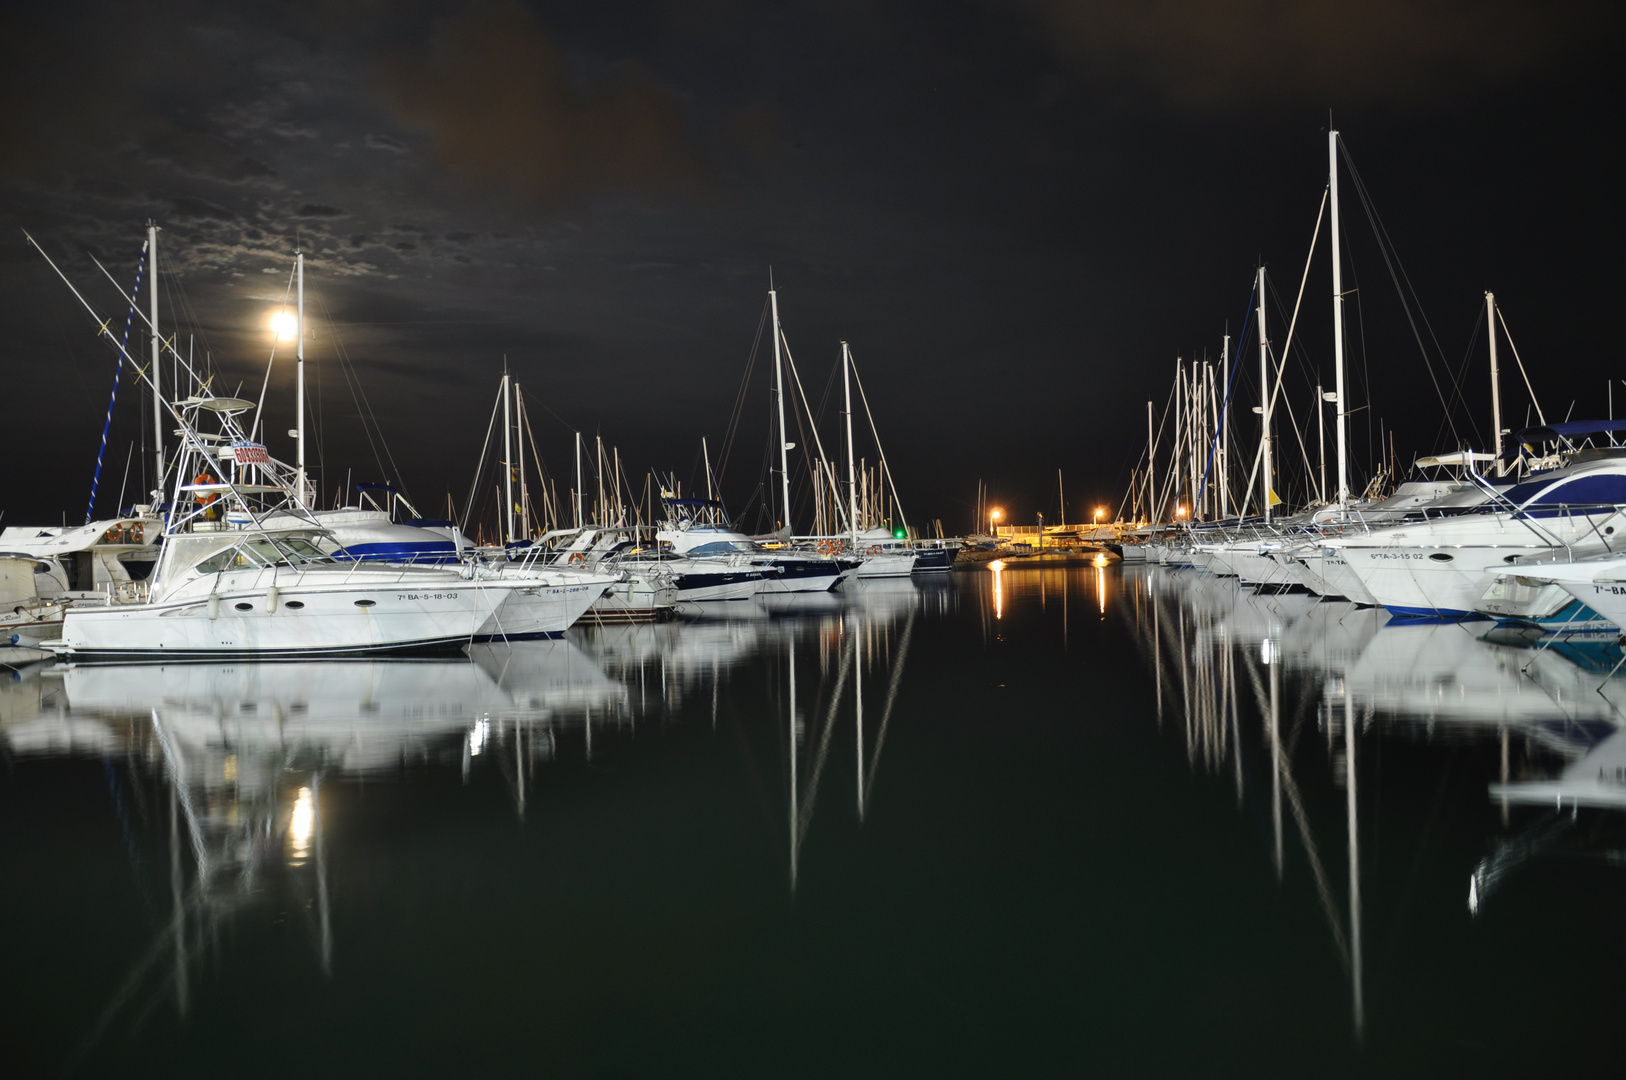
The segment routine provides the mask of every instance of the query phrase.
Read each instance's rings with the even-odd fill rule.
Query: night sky
[[[1223,332],[1240,330],[1259,259],[1274,277],[1271,338],[1283,341],[1325,182],[1329,109],[1399,260],[1391,273],[1351,178],[1343,180],[1357,474],[1370,472],[1380,423],[1402,457],[1490,442],[1482,293],[1494,289],[1548,420],[1604,413],[1622,290],[1618,59],[1623,25],[1615,4],[1392,1],[1337,6],[1246,0],[733,3],[352,3],[57,3],[9,13],[0,113],[0,309],[9,457],[0,486],[4,525],[83,520],[115,354],[20,231],[27,228],[99,309],[123,324],[120,294],[88,261],[91,252],[129,289],[148,218],[162,226],[162,321],[218,372],[215,389],[257,395],[297,241],[307,253],[308,350],[324,503],[346,479],[400,479],[425,513],[464,508],[505,357],[530,398],[537,443],[562,492],[569,483],[572,427],[617,446],[635,484],[653,467],[696,485],[702,435],[719,462],[773,272],[785,330],[830,448],[839,434],[839,387],[825,400],[842,338],[851,342],[910,521],[968,531],[979,477],[1018,522],[1056,515],[1056,469],[1065,475],[1070,520],[1119,501],[1144,439],[1146,400],[1166,401],[1176,356],[1218,358]],[[1303,419],[1316,377],[1331,385],[1330,281],[1325,236],[1309,278],[1286,390]],[[759,356],[723,478],[730,509],[749,523],[770,437],[766,355]],[[127,378],[114,420],[98,513],[111,513],[143,412]],[[271,378],[271,450],[291,460],[292,368],[284,345]],[[1239,438],[1252,445],[1258,360],[1248,357],[1237,389]],[[1522,427],[1530,401],[1503,347],[1506,424]],[[391,458],[357,424],[360,385]],[[1409,321],[1391,277],[1402,275],[1417,300]]]

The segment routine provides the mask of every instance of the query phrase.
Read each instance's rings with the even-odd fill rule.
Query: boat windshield
[[[693,555],[709,555],[730,554],[736,552],[760,552],[765,550],[754,542],[747,540],[731,540],[729,541],[715,541],[699,545],[689,550],[686,554]]]
[[[307,540],[296,538],[285,538],[278,540],[262,537],[245,541],[241,544],[219,552],[197,564],[196,570],[201,574],[213,573],[229,570],[333,563],[333,559],[322,552]]]

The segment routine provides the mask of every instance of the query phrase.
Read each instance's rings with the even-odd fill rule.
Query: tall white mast
[[[1272,475],[1271,412],[1271,393],[1268,368],[1268,344],[1266,326],[1265,270],[1261,265],[1258,270],[1256,288],[1258,299],[1257,313],[1260,366],[1260,379],[1263,404],[1261,410],[1262,421],[1261,438],[1263,465],[1261,497],[1266,525],[1270,523],[1273,517],[1271,503]]]
[[[1496,455],[1498,476],[1506,476],[1506,469],[1501,460],[1503,445],[1499,391],[1499,380],[1495,305],[1493,293],[1487,291],[1485,295],[1489,348],[1494,440],[1494,451]]]
[[[159,335],[157,226],[149,220],[149,244],[150,260],[149,287],[152,347],[151,373],[154,399],[154,435],[155,477],[154,482],[155,502],[162,503],[162,491],[164,487],[163,410],[160,354],[161,342]]]
[[[1184,414],[1184,373],[1182,361],[1177,356],[1175,410],[1176,425],[1171,462],[1171,479],[1177,511],[1180,501],[1184,470],[1181,459],[1184,452],[1183,428]]]
[[[575,469],[576,475],[575,498],[575,527],[579,529],[583,527],[583,514],[582,499],[583,481],[581,458],[582,441],[579,430],[575,435]]]
[[[1154,404],[1151,400],[1147,404],[1148,439],[1147,496],[1147,519],[1149,523],[1155,523],[1156,519],[1155,496],[1155,459]]]
[[[296,253],[297,305],[296,380],[296,493],[301,504],[305,504],[307,484],[305,440],[304,321],[303,286],[303,251]]]
[[[525,456],[525,440],[526,424],[524,402],[516,380],[513,385],[515,408],[515,430],[518,440],[517,468],[520,488],[519,513],[519,526],[528,538],[531,534],[530,525],[530,506],[526,481]]]
[[[505,500],[505,535],[507,543],[513,543],[515,536],[513,489],[512,436],[513,430],[511,400],[511,377],[505,366],[502,378],[503,412],[505,421],[504,434]]]
[[[605,492],[602,474],[604,466],[604,456],[602,452],[602,435],[596,436],[595,467],[597,479],[597,498],[595,504],[594,524],[601,526],[606,524]]]
[[[849,510],[849,522],[853,551],[857,551],[859,547],[856,480],[850,392],[850,356],[848,343],[843,340],[842,345],[844,400],[844,413],[846,420],[846,433],[848,464]]]
[[[784,415],[780,328],[776,290],[770,287],[770,298],[772,310],[775,375],[775,393],[778,416],[781,468],[783,518],[780,526],[787,531],[791,528],[789,510],[788,449]]]
[[[1326,483],[1326,465],[1324,439],[1325,435],[1324,412],[1324,393],[1323,388],[1319,383],[1316,388],[1316,396],[1318,412],[1318,438],[1319,476],[1318,493],[1321,500],[1325,503]]]
[[[1214,458],[1218,459],[1217,446],[1219,439],[1218,427],[1220,414],[1219,403],[1217,397],[1217,380],[1213,365],[1204,363],[1208,386],[1208,410],[1210,414],[1210,425],[1216,428],[1214,435],[1216,450]],[[1215,490],[1215,482],[1217,475],[1213,467],[1208,467],[1208,477],[1206,481],[1207,495],[1207,505],[1211,511],[1215,510],[1219,505]],[[1214,460],[1213,464],[1221,464],[1218,460]],[[1220,513],[1210,516],[1224,516]]]
[[[706,439],[703,435],[702,443],[703,456],[706,474],[706,483],[707,497],[708,501],[713,501],[715,497],[713,490],[712,476],[709,465],[709,452]]]
[[[1337,154],[1338,132],[1333,130],[1329,132],[1329,181],[1331,214],[1330,225],[1334,311],[1336,426],[1338,464],[1338,508],[1348,508],[1349,496],[1346,420],[1348,411],[1346,397],[1342,308],[1344,300],[1341,284],[1341,270]]]

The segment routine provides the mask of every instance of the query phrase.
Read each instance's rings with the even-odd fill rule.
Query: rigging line
[[[829,464],[823,450],[821,441],[803,390],[796,367],[790,353],[788,339],[781,335],[786,355],[798,396],[804,409],[809,415],[809,422],[813,435],[813,440],[818,452],[820,462],[824,463],[825,471],[829,472]],[[823,478],[819,476],[820,470],[814,468],[812,461],[808,456],[804,443],[804,457],[811,473],[815,478],[814,488],[822,486]],[[803,431],[800,414],[797,418],[799,432]]]
[[[759,354],[764,329],[769,317],[771,299],[765,299],[758,326],[748,358],[746,367],[731,410],[729,423],[726,429],[721,454],[721,463],[715,472],[719,485],[726,470],[738,432],[738,426],[743,417],[743,412],[755,363]]]
[[[343,368],[348,368],[355,374],[356,390],[360,393],[361,404],[365,406],[367,415],[376,431],[398,488],[410,497],[410,491],[404,481],[364,388],[345,347],[338,329],[333,323],[321,288],[312,288],[313,293],[325,319],[329,324],[329,332],[334,344],[335,352]]]
[[[530,401],[534,402],[550,416],[574,434],[582,429],[572,424],[552,410],[542,399],[528,389],[526,385],[522,385],[520,389],[521,395]]]
[[[280,339],[280,317],[286,313],[288,308],[288,300],[293,291],[296,270],[290,270],[288,282],[282,304],[277,313],[278,330],[274,333],[270,355],[262,382],[262,387],[256,407],[253,421],[249,434],[249,441],[253,442],[263,418],[263,407],[267,392],[268,384]]]
[[[109,401],[95,467],[85,522],[87,526],[92,521],[108,437],[124,364],[123,356],[127,350],[130,332],[139,296],[139,290],[148,255],[148,243],[143,241],[135,281],[130,298],[130,309],[128,313],[120,347],[120,356],[115,368],[115,380]]]
[[[1421,318],[1443,361],[1443,350],[1439,350],[1437,338],[1434,334],[1403,266],[1399,266],[1399,258],[1363,183],[1341,136],[1338,141],[1341,152],[1378,243],[1379,249],[1401,302],[1402,307],[1441,403],[1450,419],[1450,411],[1446,396],[1440,385],[1427,349],[1417,325],[1417,317]],[[1408,289],[1418,308],[1417,316],[1412,313],[1412,305],[1407,303],[1406,295]],[[1460,440],[1461,436],[1451,418],[1452,438]]]
[[[1315,249],[1318,242],[1320,228],[1324,216],[1328,193],[1324,192],[1321,209],[1318,213],[1316,224],[1298,294],[1290,324],[1287,339],[1275,372],[1275,386],[1271,393],[1270,406],[1262,416],[1272,413],[1281,394],[1281,376],[1287,353],[1290,352],[1296,331],[1296,325]],[[1256,454],[1254,464],[1249,476],[1248,495],[1244,497],[1244,510],[1251,496],[1252,486],[1263,457],[1264,442],[1262,440]],[[1296,433],[1297,423],[1293,415],[1290,404],[1284,401]],[[1339,402],[1340,408],[1347,410],[1347,403]],[[1308,468],[1308,456],[1305,450],[1305,461]],[[1263,387],[1260,393],[1263,399]]]
[[[1173,407],[1176,391],[1176,386],[1171,384],[1169,395],[1166,401],[1165,410],[1159,421],[1156,433],[1149,451],[1154,451],[1160,443]],[[1150,491],[1148,495],[1149,500],[1155,500],[1159,507],[1167,501],[1168,479],[1165,479],[1164,498],[1159,498],[1159,491]],[[1155,466],[1155,459],[1151,462]],[[1151,507],[1148,514],[1151,516]]]
[[[1484,304],[1475,303],[1476,315],[1473,329],[1456,376],[1459,382],[1465,385],[1467,371],[1477,345],[1481,329],[1485,324]],[[1442,421],[1436,432],[1435,441],[1436,445],[1443,436],[1445,425]],[[1465,412],[1471,413],[1465,396],[1459,395],[1453,400],[1460,400]],[[1495,441],[1493,432],[1492,443]]]
[[[1496,314],[1515,357],[1516,362],[1537,412],[1538,419],[1542,425],[1546,426],[1544,415],[1529,380],[1528,375],[1505,323],[1505,318],[1502,314],[1499,302],[1496,306]]]
[[[886,459],[885,452],[880,442],[878,432],[856,362],[852,357],[849,346],[848,360],[854,381],[860,390],[860,396],[863,401],[882,468],[888,483],[892,490],[893,504],[899,519],[907,529],[907,516],[903,513],[896,489],[895,480]]]
[[[1221,403],[1219,416],[1214,437],[1210,444],[1209,452],[1198,494],[1198,502],[1200,502],[1206,490],[1221,434],[1228,419],[1228,410],[1235,385],[1236,376],[1244,349],[1240,347],[1235,351],[1232,360],[1232,367],[1228,377],[1225,393]],[[1242,326],[1242,333],[1237,341],[1244,341],[1253,310],[1257,286],[1250,292],[1248,307]],[[1245,513],[1239,513],[1239,518],[1245,516]]]
[[[502,402],[500,393],[494,402],[491,418],[488,424],[488,430],[482,445],[481,455],[477,464],[477,468],[466,505],[463,519],[459,526],[460,530],[466,534],[469,515],[473,512],[475,503],[475,493],[478,488],[486,455],[489,448],[497,412]]]

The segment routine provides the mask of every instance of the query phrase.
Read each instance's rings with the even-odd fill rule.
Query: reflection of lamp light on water
[[[1004,561],[996,559],[989,563],[990,570],[994,572],[994,595],[996,611],[996,620],[1002,619],[1002,586],[1001,575],[1004,568]]]
[[[310,840],[314,829],[314,805],[312,789],[308,787],[301,787],[298,793],[292,811],[288,829],[293,861],[302,861],[309,853]]]
[[[475,723],[468,735],[468,747],[470,757],[481,754],[489,733],[489,722],[484,718]]]

